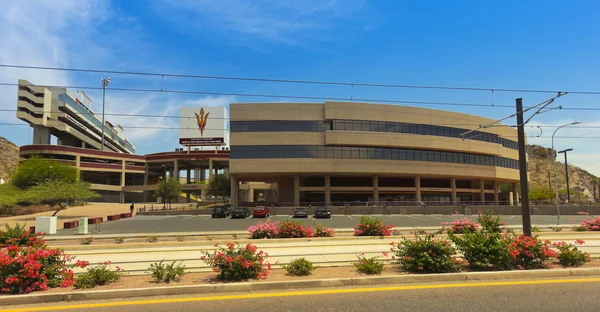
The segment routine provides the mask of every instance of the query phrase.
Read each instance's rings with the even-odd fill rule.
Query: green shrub
[[[574,231],[583,232],[583,231],[587,231],[587,227],[585,226],[574,226],[573,229]]]
[[[180,279],[186,272],[185,271],[186,267],[180,261],[178,265],[176,261],[174,261],[170,264],[164,264],[162,260],[158,263],[151,264],[148,270],[152,277],[155,283],[168,283],[172,281]]]
[[[359,223],[354,229],[354,236],[390,236],[392,233],[392,229],[395,225],[384,225],[380,219],[368,216],[362,216]]]
[[[183,242],[185,239],[185,237],[180,235],[178,236],[176,236],[176,240],[179,242]]]
[[[554,227],[551,229],[555,232],[560,232],[562,229],[562,227]]]
[[[532,226],[531,229],[532,232],[540,232],[540,229],[536,226]]]
[[[552,245],[558,249],[557,258],[559,262],[562,266],[568,267],[573,266],[579,266],[587,262],[591,261],[590,255],[586,252],[579,251],[577,245],[583,245],[585,241],[581,240],[576,240],[574,244],[570,244],[563,242],[557,242]]]
[[[422,273],[439,273],[456,272],[460,270],[461,260],[454,257],[456,251],[450,240],[444,239],[436,238],[437,233],[432,233],[424,236],[416,235],[412,241],[402,236],[402,242],[392,247],[392,249],[398,262],[406,271]]]
[[[156,236],[149,236],[148,238],[147,236],[146,242],[150,243],[154,243],[158,241],[158,237]]]
[[[357,269],[361,273],[372,275],[380,274],[383,270],[384,265],[382,261],[380,261],[377,257],[365,258],[364,253],[357,257],[359,262],[353,264]]]
[[[507,236],[497,233],[493,233],[482,231],[476,232],[466,232],[461,237],[449,232],[449,237],[459,251],[463,254],[464,258],[472,269],[481,270],[485,270],[494,269],[501,270],[510,268],[511,263],[511,259],[508,248],[510,241]]]
[[[0,248],[11,245],[16,246],[24,246],[41,247],[46,243],[41,238],[41,233],[36,234],[28,232],[30,231],[25,228],[25,225],[16,224],[14,227],[11,227],[6,223],[4,232],[0,230]]]
[[[115,243],[118,244],[122,244],[124,242],[124,238],[120,237],[116,237],[118,238],[115,238]]]
[[[107,285],[111,283],[119,281],[123,274],[123,270],[117,266],[115,271],[111,270],[111,262],[109,261],[107,262],[103,262],[96,266],[92,267],[88,267],[87,271],[77,276],[76,277],[74,285],[73,284],[74,288],[79,289],[93,288],[97,286]]]
[[[286,270],[289,275],[300,276],[307,276],[311,274],[316,268],[313,263],[309,261],[304,258],[299,258],[290,262],[289,265],[283,265],[282,267]]]
[[[314,227],[313,237],[334,237],[334,229],[325,227],[320,224],[316,224]]]
[[[81,245],[90,245],[94,240],[94,238],[92,237],[85,237],[79,240],[79,241]]]

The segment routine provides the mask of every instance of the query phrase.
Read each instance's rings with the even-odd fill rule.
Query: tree
[[[56,181],[48,180],[28,189],[23,196],[23,200],[33,203],[46,204],[53,206],[58,205],[58,209],[54,212],[53,216],[55,216],[59,211],[64,209],[69,205],[71,205],[78,201],[85,201],[91,198],[97,198],[101,196],[90,189],[90,185],[88,183],[78,182],[71,183],[67,181],[56,180]]]
[[[555,195],[555,194],[550,188],[546,187],[536,187],[529,190],[529,196],[530,200],[537,201],[547,200],[552,199]]]
[[[157,189],[154,196],[162,198],[163,204],[168,202],[169,206],[169,210],[171,208],[171,204],[172,200],[180,196],[182,187],[180,182],[176,179],[172,178],[168,178],[167,180],[163,180],[159,181],[157,185]]]
[[[11,179],[11,184],[20,189],[24,190],[47,181],[61,181],[69,183],[76,183],[77,179],[77,169],[73,167],[56,160],[41,158],[35,156],[23,161],[16,170]]]
[[[225,204],[225,198],[231,196],[231,180],[229,175],[221,174],[216,174],[211,177],[208,185],[207,192],[208,196],[222,197]]]
[[[596,189],[598,188],[599,193],[600,191],[600,187],[599,189],[600,183],[600,178],[592,178],[591,182],[593,193],[593,200],[595,201],[599,200],[597,198],[597,194]]]

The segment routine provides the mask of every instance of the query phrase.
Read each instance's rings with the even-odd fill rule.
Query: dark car
[[[308,216],[308,212],[307,208],[301,207],[295,209],[293,215],[294,218],[307,218]]]
[[[253,209],[252,214],[254,218],[261,217],[265,218],[270,217],[270,211],[268,207],[264,206],[258,206]]]
[[[214,206],[212,210],[212,218],[227,218],[230,214],[230,212],[227,206]]]
[[[236,207],[231,210],[231,218],[244,218],[244,219],[250,216],[250,212],[248,208],[244,207]]]
[[[313,216],[315,217],[313,218],[331,218],[331,212],[328,208],[322,207],[318,207],[315,211]]]

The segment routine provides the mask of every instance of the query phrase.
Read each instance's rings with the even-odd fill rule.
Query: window
[[[383,151],[383,159],[387,160],[391,160],[392,158],[392,150],[389,148],[385,148]]]
[[[415,160],[414,155],[414,151],[412,150],[407,150],[406,156],[407,154],[406,160]]]
[[[417,132],[417,125],[415,124],[410,124],[409,127],[409,133],[412,134],[416,134]]]
[[[423,135],[424,133],[424,126],[419,124],[420,125],[416,125],[416,134]]]
[[[424,125],[424,133],[422,134],[426,135],[430,135],[431,133],[431,126],[429,125]]]

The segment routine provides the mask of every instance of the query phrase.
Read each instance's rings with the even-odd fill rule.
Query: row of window
[[[284,146],[231,146],[230,159],[274,158],[317,158],[350,159],[393,160],[425,161],[434,162],[441,162],[493,166],[514,169],[519,169],[518,160],[495,156],[481,155],[466,153],[425,150],[394,148],[357,147],[341,146],[315,146],[293,145],[288,145]]]
[[[323,132],[327,130],[384,132],[439,136],[458,138],[462,138],[461,134],[470,130],[459,128],[430,125],[395,122],[373,121],[341,120],[335,120],[326,122],[314,121],[232,121],[230,124],[230,132]],[[514,141],[499,137],[498,135],[479,131],[473,131],[465,139],[501,144],[503,147],[518,150],[518,144]]]

